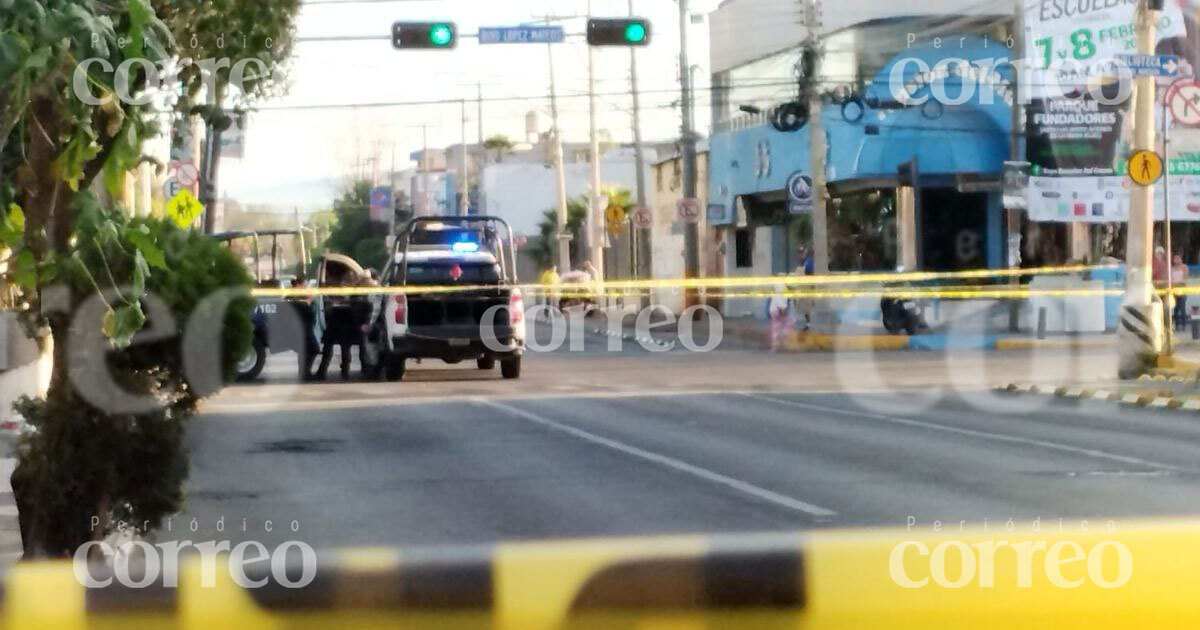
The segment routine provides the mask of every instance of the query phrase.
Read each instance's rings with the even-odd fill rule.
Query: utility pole
[[[482,214],[487,214],[485,197],[484,192],[484,170],[487,164],[487,153],[484,147],[483,106],[482,83],[477,81],[477,162],[479,171],[477,177],[477,213]]]
[[[552,121],[551,135],[550,139],[553,144],[553,159],[556,172],[556,190],[557,206],[556,210],[558,246],[558,266],[560,274],[571,270],[570,249],[569,244],[572,236],[566,230],[567,216],[567,204],[564,159],[559,124],[555,76],[553,58],[553,44],[547,44],[548,62],[550,82],[550,94]],[[548,16],[545,21],[550,22]]]
[[[465,216],[469,214],[468,162],[466,140],[467,130],[466,99],[460,100],[461,110],[461,128],[460,167],[459,184],[460,198],[458,206],[458,215]]]
[[[420,165],[422,188],[422,194],[425,200],[424,208],[425,216],[433,215],[433,197],[429,179],[429,163],[428,156],[429,150],[427,134],[427,125],[422,123],[422,130],[423,146]]]
[[[679,63],[681,92],[681,111],[682,115],[681,138],[683,192],[684,198],[693,199],[697,196],[697,172],[695,138],[693,127],[691,73],[688,58],[688,27],[689,17],[688,0],[678,0],[679,8],[680,45]],[[686,222],[684,234],[685,248],[685,278],[695,278],[700,276],[699,247],[699,223]],[[686,302],[692,302],[694,294],[690,290]]]
[[[1013,60],[1014,76],[1012,95],[1010,127],[1010,161],[1017,162],[1022,160],[1021,141],[1023,135],[1024,115],[1023,99],[1027,96],[1021,92],[1022,78],[1018,75],[1026,64]],[[1020,267],[1022,209],[1009,207],[1006,211],[1006,250],[1009,254],[1006,263],[1011,269]],[[1014,0],[1013,50],[1022,52],[1025,48],[1024,5],[1027,0]],[[1019,331],[1021,300],[1009,300],[1009,331],[1015,333]],[[1010,279],[1011,288],[1018,288],[1020,280],[1016,275]],[[1017,247],[1013,247],[1013,241],[1017,242]]]
[[[482,152],[484,140],[483,113],[482,83],[477,81],[477,134],[479,147]]]
[[[821,60],[820,43],[820,0],[807,0],[805,7],[805,24],[808,31],[804,55],[811,55],[811,61],[803,65],[811,69],[811,76],[801,77],[807,83],[807,93],[801,96],[808,98],[809,115],[808,120],[810,143],[810,166],[813,185],[813,213],[812,217],[814,274],[827,274],[829,270],[828,219],[826,197],[825,163],[827,151],[826,142],[821,116],[822,104],[819,82]]]
[[[396,231],[396,210],[395,206],[396,184],[396,146],[394,140],[391,145],[391,169],[389,179],[389,185],[393,199],[393,206],[390,211],[387,218],[388,228],[388,239],[389,251]]]
[[[1153,230],[1154,226],[1153,210],[1154,194],[1152,187],[1134,185],[1131,190],[1131,205],[1128,226],[1126,287],[1118,333],[1119,375],[1123,378],[1136,377],[1154,365],[1163,348],[1163,304],[1154,291],[1152,273]],[[1155,78],[1151,76],[1135,78],[1134,103],[1133,150],[1155,150]],[[1153,55],[1156,45],[1156,25],[1164,0],[1140,0],[1137,11],[1137,53]]]
[[[637,47],[630,47],[630,75],[633,113],[632,111],[636,177],[636,199],[638,208],[645,208],[647,204],[644,157],[640,121],[640,101],[637,68]],[[651,275],[651,229],[633,231],[635,243],[630,243],[635,252],[637,267],[634,274],[637,279],[648,279]],[[635,16],[633,4],[633,0],[628,0],[629,13],[631,17]]]
[[[604,252],[604,214],[601,208],[601,183],[599,141],[597,133],[596,114],[597,107],[595,90],[594,47],[588,46],[589,115],[590,153],[590,188],[585,241],[594,270],[596,281],[601,282],[605,279]],[[587,1],[587,14],[591,15],[591,0]]]

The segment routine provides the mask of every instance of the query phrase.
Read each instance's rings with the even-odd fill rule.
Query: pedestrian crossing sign
[[[1131,155],[1127,164],[1127,171],[1133,182],[1142,186],[1150,186],[1159,180],[1163,176],[1164,168],[1162,157],[1150,150],[1138,150]]]
[[[185,188],[177,193],[167,204],[167,214],[175,224],[181,228],[187,228],[201,215],[204,210],[203,206],[189,190]]]

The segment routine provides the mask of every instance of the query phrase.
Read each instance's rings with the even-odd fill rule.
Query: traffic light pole
[[[586,244],[589,252],[588,256],[592,263],[596,281],[603,281],[606,273],[604,262],[604,213],[601,207],[601,161],[596,117],[597,111],[594,63],[594,47],[588,45],[589,116],[590,150],[590,188],[586,230]],[[587,14],[591,17],[591,0],[587,4]]]
[[[678,0],[679,8],[680,43],[679,65],[681,90],[681,112],[682,116],[681,137],[683,196],[693,200],[697,195],[697,172],[695,138],[693,127],[691,73],[688,58],[688,37],[689,5],[687,0]],[[695,222],[687,222],[684,227],[685,278],[697,278],[700,273],[699,248],[699,224]],[[689,291],[687,302],[691,303],[693,294]]]
[[[636,196],[638,208],[646,208],[647,204],[644,158],[640,120],[640,100],[638,82],[636,48],[630,47],[630,74],[632,101],[633,132],[635,156],[636,180]],[[635,276],[639,279],[651,278],[651,229],[637,229],[633,231],[635,243],[630,245],[635,248],[637,261]],[[633,0],[628,0],[629,15],[634,16]]]
[[[808,0],[805,13],[805,24],[808,31],[806,54],[811,54],[811,77],[802,77],[809,87],[807,93],[809,113],[808,120],[810,143],[810,165],[812,182],[813,212],[812,218],[814,274],[825,274],[829,272],[828,217],[826,198],[825,164],[827,149],[821,114],[822,105],[819,83],[821,59],[819,35],[820,23],[818,17],[820,0]]]
[[[553,160],[556,173],[556,218],[558,266],[559,273],[565,273],[571,270],[570,245],[571,236],[567,231],[567,205],[564,158],[560,132],[552,44],[547,44],[552,121],[551,138],[553,145]]]
[[[1123,378],[1133,378],[1153,367],[1163,348],[1163,304],[1156,296],[1153,284],[1153,188],[1149,185],[1134,185],[1131,190],[1131,203],[1128,227],[1126,263],[1127,267],[1126,284],[1118,339],[1119,375]],[[1155,150],[1155,77],[1147,76],[1135,78],[1133,141],[1133,150]],[[1137,46],[1139,54],[1153,55],[1156,42],[1156,24],[1160,13],[1149,5],[1156,0],[1140,0],[1137,12]]]
[[[465,216],[469,214],[468,158],[467,157],[467,143],[466,139],[467,131],[466,100],[464,98],[461,102],[461,141],[460,180],[459,184],[460,196],[458,207],[458,215]]]

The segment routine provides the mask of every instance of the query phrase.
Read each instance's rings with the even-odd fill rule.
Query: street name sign
[[[1179,57],[1175,55],[1131,54],[1116,55],[1117,60],[1122,62],[1129,67],[1135,77],[1153,76],[1158,77],[1173,77],[1178,75],[1179,69]]]
[[[560,26],[516,26],[514,27],[480,27],[478,31],[478,40],[480,44],[533,43],[561,43],[565,38],[564,28]]]

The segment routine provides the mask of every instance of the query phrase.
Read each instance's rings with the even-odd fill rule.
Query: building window
[[[753,268],[753,232],[747,228],[740,228],[735,231],[735,264],[737,268]]]

